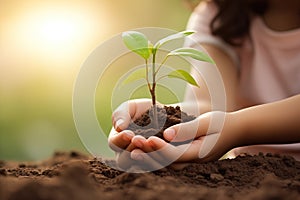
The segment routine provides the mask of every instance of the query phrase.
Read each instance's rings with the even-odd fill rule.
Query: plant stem
[[[155,72],[155,75],[157,75],[157,73],[158,73],[160,69],[167,60],[169,56],[166,56],[161,63]]]
[[[154,127],[157,128],[158,128],[157,110],[156,101],[156,96],[155,92],[156,86],[156,73],[155,68],[156,56],[156,52],[153,53],[152,64],[152,89],[150,91],[152,99],[153,111],[153,115]]]
[[[146,80],[148,88],[151,94],[151,89],[152,91],[151,86],[149,80],[149,72],[148,61],[149,60],[145,59],[146,67]]]

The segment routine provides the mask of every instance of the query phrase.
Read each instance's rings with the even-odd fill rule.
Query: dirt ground
[[[296,161],[291,157],[267,154],[254,156],[245,155],[231,160],[223,160],[201,164],[192,164],[181,170],[177,171],[167,168],[154,172],[137,174],[118,171],[107,166],[99,159],[89,157],[76,152],[57,152],[50,159],[37,163],[19,163],[0,161],[0,199],[3,200],[36,200],[54,200],[70,199],[74,200],[85,199],[93,200],[97,199],[143,199],[148,200],[153,199],[196,199],[201,200],[210,199],[220,199],[224,200],[229,199],[273,200],[278,199],[291,200],[300,199],[300,162]]]

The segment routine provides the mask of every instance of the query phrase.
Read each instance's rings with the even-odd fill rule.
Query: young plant
[[[147,84],[152,99],[153,109],[153,114],[154,126],[157,127],[158,125],[157,119],[156,96],[156,89],[157,81],[165,77],[182,79],[192,85],[199,87],[197,83],[194,79],[189,73],[185,71],[180,69],[172,71],[170,73],[160,77],[157,77],[159,71],[167,61],[169,57],[174,56],[189,57],[201,61],[212,63],[215,62],[205,53],[193,48],[178,48],[171,51],[167,54],[158,66],[156,62],[156,58],[158,51],[160,47],[168,42],[188,36],[194,33],[193,31],[184,31],[174,34],[168,36],[160,40],[153,45],[147,38],[144,34],[136,31],[128,31],[122,33],[122,38],[124,43],[128,49],[134,52],[142,57],[145,61],[145,69],[135,71],[127,77],[124,81],[124,83],[128,83],[145,77]],[[149,80],[149,73],[151,72],[150,76],[152,80]]]

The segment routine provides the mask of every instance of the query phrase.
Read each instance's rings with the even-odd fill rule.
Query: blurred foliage
[[[93,49],[107,39],[123,31],[135,28],[148,27],[162,27],[180,31],[184,29],[191,11],[187,8],[182,0],[131,0],[121,1],[117,0],[69,1],[65,0],[59,1],[39,1],[35,0],[21,1],[14,0],[10,1],[1,1],[0,14],[0,56],[0,160],[33,160],[44,159],[57,150],[68,150],[72,149],[86,151],[77,134],[72,115],[72,97],[73,85],[82,63]],[[46,43],[42,44],[31,42],[25,42],[26,36],[22,33],[27,31],[26,28],[16,29],[14,25],[21,23],[25,19],[22,14],[35,11],[45,7],[58,7],[63,4],[65,8],[77,6],[88,13],[94,13],[92,26],[88,29],[85,37],[76,38],[80,41],[61,52],[62,45],[48,47]],[[104,125],[105,131],[109,131],[111,124],[111,115],[109,98],[100,99],[101,93],[109,97],[112,84],[115,80],[114,75],[121,72],[112,72],[107,80],[101,80],[107,90],[97,91],[96,106],[102,112],[97,112],[99,123]],[[162,101],[168,101],[175,96],[165,88],[161,86],[160,90]],[[133,98],[148,95],[141,89],[132,95]]]

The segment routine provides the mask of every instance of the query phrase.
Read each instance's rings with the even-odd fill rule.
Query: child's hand
[[[117,152],[117,164],[123,169],[127,169],[135,164],[147,170],[156,170],[174,163],[191,162],[198,161],[203,162],[218,159],[229,150],[237,145],[239,129],[236,125],[236,118],[233,113],[219,112],[209,112],[201,115],[192,121],[175,125],[165,130],[163,137],[171,143],[168,143],[158,137],[152,136],[147,139],[139,135],[135,135],[132,131],[126,130],[131,120],[133,120],[137,118],[152,106],[151,99],[139,99],[125,102],[118,107],[113,114],[113,126],[108,140],[111,148]],[[172,142],[182,142],[192,140],[191,142],[177,146],[173,145]]]
[[[130,100],[123,103],[114,111],[112,115],[112,119],[113,127],[109,135],[108,141],[111,148],[115,151],[119,151],[125,149],[130,143],[134,135],[135,134],[131,131],[126,130],[126,129],[131,121],[132,120],[134,120],[140,116],[151,107],[152,104],[150,99],[138,99],[134,100]]]
[[[153,136],[147,139],[142,139],[134,137],[133,140],[135,140],[134,145],[138,141],[141,143],[139,148],[133,149],[130,156],[134,160],[142,161],[147,164],[149,169],[155,170],[173,163],[184,162],[192,162],[197,161],[204,162],[218,159],[229,150],[237,145],[238,139],[238,134],[241,132],[239,127],[236,124],[234,114],[222,112],[210,112],[200,116],[194,120],[189,122],[175,125],[165,130],[164,135],[165,139],[171,142],[170,144],[157,137]],[[193,141],[187,144],[183,144],[175,147],[172,143],[173,142],[181,142],[192,139]]]
[[[121,168],[125,169],[132,165],[135,161],[130,158],[130,152],[134,149],[139,147],[139,143],[139,139],[144,137],[139,136],[135,136],[135,134],[131,131],[126,129],[131,121],[136,119],[149,109],[152,105],[151,99],[137,99],[135,100],[130,100],[121,104],[113,113],[112,118],[113,127],[109,135],[108,141],[110,148],[117,152],[117,160],[118,164]]]

